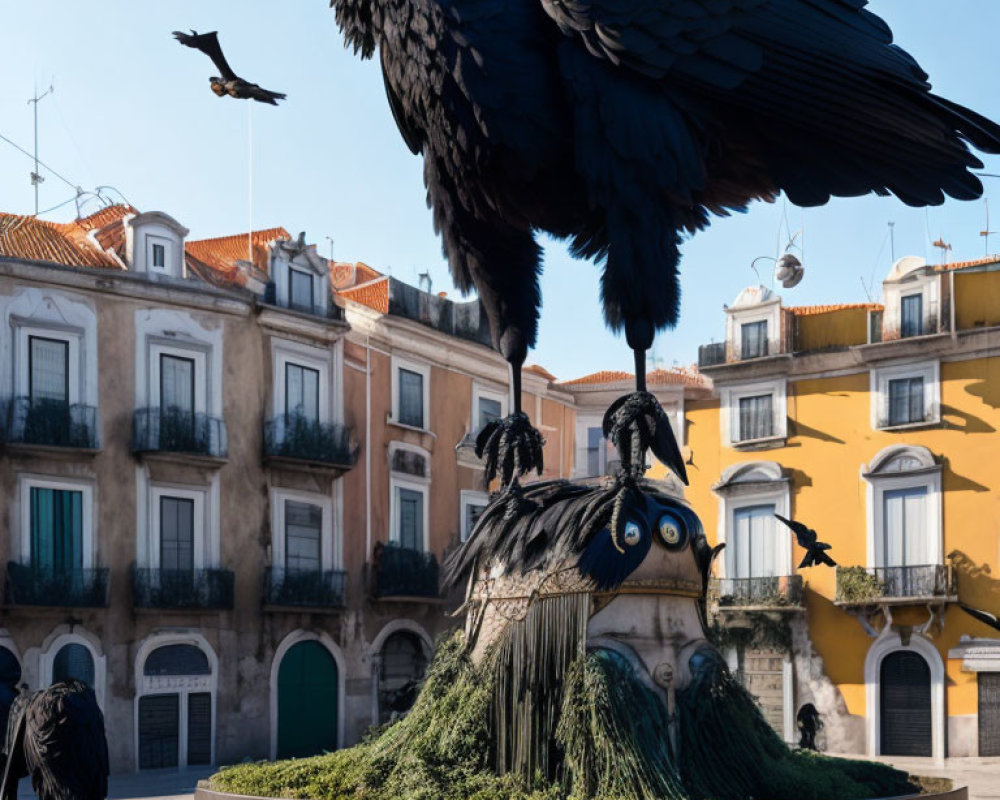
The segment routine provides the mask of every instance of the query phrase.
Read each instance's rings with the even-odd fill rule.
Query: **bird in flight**
[[[202,34],[192,30],[190,34],[174,30],[173,35],[181,44],[198,50],[209,56],[221,74],[210,78],[211,89],[216,95],[222,97],[227,95],[239,99],[250,99],[277,106],[277,101],[285,99],[285,94],[264,89],[255,83],[251,83],[236,75],[228,63],[223,53],[215,31]]]
[[[802,523],[787,519],[780,515],[776,514],[774,516],[792,530],[795,534],[798,544],[807,551],[798,569],[823,564],[830,566],[836,566],[836,562],[824,551],[830,550],[830,545],[819,541],[816,532]]]
[[[968,614],[979,621],[999,631],[1000,631],[1000,622],[995,614],[970,607],[963,603],[959,603],[960,607]]]
[[[601,291],[605,323],[634,350],[635,394],[610,409],[604,425],[612,442],[629,450],[622,473],[641,474],[647,446],[683,480],[684,466],[665,415],[646,388],[646,353],[656,333],[678,322],[680,246],[685,237],[755,200],[772,201],[782,193],[797,206],[821,206],[833,196],[894,195],[910,206],[941,205],[946,195],[967,201],[982,196],[983,186],[971,170],[983,166],[969,149],[1000,153],[1000,125],[933,93],[926,73],[894,40],[887,23],[866,9],[862,0],[330,0],[347,45],[368,59],[378,50],[389,104],[402,137],[414,154],[422,154],[428,201],[456,284],[462,291],[476,289],[489,318],[495,345],[512,367],[512,415],[483,440],[482,453],[505,485],[540,465],[540,436],[521,409],[521,367],[536,341],[540,303],[540,230],[567,241],[573,254],[602,264]]]

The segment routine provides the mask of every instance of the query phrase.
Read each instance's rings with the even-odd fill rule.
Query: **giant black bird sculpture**
[[[776,513],[774,516],[792,530],[800,547],[804,548],[806,552],[799,566],[800,569],[823,564],[830,566],[836,566],[836,562],[825,552],[832,547],[826,543],[818,541],[817,532],[800,522],[788,519]]]
[[[636,392],[612,408],[604,423],[611,441],[630,452],[621,460],[626,473],[641,473],[647,447],[683,479],[685,468],[662,411],[645,387],[645,354],[656,332],[677,323],[679,306],[678,266],[681,238],[755,199],[772,200],[782,191],[795,204],[814,207],[836,196],[892,193],[911,206],[939,205],[946,194],[959,199],[978,198],[983,187],[969,169],[982,166],[967,146],[1000,152],[1000,126],[931,92],[927,76],[909,54],[893,44],[889,26],[867,10],[863,0],[330,0],[347,43],[368,59],[378,47],[389,104],[407,146],[423,156],[428,199],[456,284],[463,290],[476,289],[489,317],[496,346],[512,367],[513,411],[481,439],[481,452],[505,485],[540,464],[540,437],[521,410],[521,367],[536,338],[540,299],[538,230],[569,240],[573,254],[603,262],[601,292],[606,323],[635,350]]]
[[[227,95],[239,99],[250,99],[277,106],[277,101],[285,99],[285,94],[267,90],[236,75],[229,65],[223,53],[215,31],[200,34],[192,30],[190,34],[174,30],[173,35],[181,44],[198,50],[209,56],[221,74],[210,78],[210,87],[217,96],[222,97]]]
[[[11,710],[5,747],[7,757],[0,789],[0,800],[16,800],[19,779],[30,775],[32,787],[40,800],[105,800],[107,795],[109,766],[103,715],[98,705],[94,691],[80,680],[66,680],[29,695],[16,698]]]

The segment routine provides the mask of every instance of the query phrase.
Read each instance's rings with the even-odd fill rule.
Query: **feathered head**
[[[366,59],[373,57],[376,45],[380,19],[377,8],[378,0],[330,0],[330,5],[335,11],[336,20],[345,38],[346,45],[352,48],[355,54],[359,54]]]

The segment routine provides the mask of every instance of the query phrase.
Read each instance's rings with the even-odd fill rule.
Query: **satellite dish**
[[[793,288],[799,284],[804,276],[804,268],[800,260],[795,256],[789,253],[786,253],[780,257],[776,263],[775,272],[775,278],[782,284],[783,288]]]

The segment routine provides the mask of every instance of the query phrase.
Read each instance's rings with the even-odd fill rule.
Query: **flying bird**
[[[7,756],[0,793],[1,800],[16,800],[19,779],[30,775],[32,787],[40,800],[103,800],[107,795],[109,766],[103,714],[98,705],[94,690],[79,680],[66,680],[52,685],[29,696],[23,695],[12,705],[4,750]]]
[[[602,262],[601,291],[605,322],[634,350],[636,401],[619,405],[605,426],[615,439],[645,446],[671,434],[645,387],[646,353],[656,332],[678,322],[680,245],[684,236],[707,226],[711,218],[783,194],[800,206],[819,206],[834,196],[895,195],[910,206],[940,205],[946,195],[967,200],[982,196],[982,184],[969,170],[982,165],[968,147],[1000,153],[1000,126],[931,92],[928,77],[909,54],[894,44],[888,25],[865,9],[866,0],[386,0],[330,0],[347,44],[367,59],[378,51],[389,104],[402,137],[413,153],[423,155],[427,197],[457,287],[477,291],[489,318],[495,345],[511,365],[513,404],[503,435],[486,437],[481,452],[506,485],[540,464],[538,438],[521,407],[521,367],[536,339],[540,304],[538,231],[569,241],[572,254]],[[683,478],[679,449],[660,444],[665,463]],[[633,475],[642,471],[644,459],[633,451],[622,467]]]
[[[822,564],[830,566],[836,566],[836,562],[824,551],[830,550],[830,545],[819,541],[816,532],[802,523],[787,519],[780,515],[776,514],[774,516],[794,532],[799,546],[805,548],[806,553],[802,561],[799,565],[799,569]]]
[[[1000,631],[1000,621],[995,614],[970,607],[963,603],[959,603],[962,610],[979,621],[999,631]]]
[[[193,30],[188,34],[174,30],[173,35],[181,44],[198,50],[209,56],[222,75],[210,77],[210,85],[213,92],[220,97],[227,95],[239,99],[251,99],[277,106],[277,101],[285,99],[285,94],[264,89],[255,83],[251,83],[236,75],[228,63],[223,53],[215,31],[203,34],[199,34]]]

